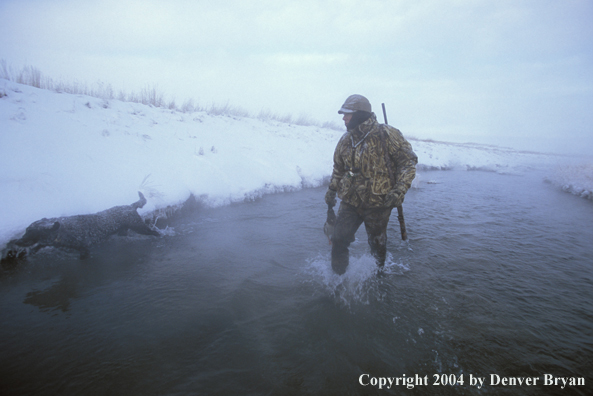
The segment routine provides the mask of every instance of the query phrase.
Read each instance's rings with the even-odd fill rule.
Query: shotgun
[[[398,221],[399,221],[402,240],[406,241],[407,239],[407,234],[405,222],[403,213],[403,209],[402,205],[398,205],[400,206],[397,206],[398,216]],[[384,122],[387,126],[388,125],[388,121],[387,120],[385,104],[383,103],[382,102],[382,107],[384,118]]]

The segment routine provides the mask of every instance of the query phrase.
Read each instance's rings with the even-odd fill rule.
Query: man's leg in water
[[[354,206],[341,202],[338,212],[334,229],[334,233],[332,239],[332,269],[339,275],[344,274],[349,264],[349,246],[355,239],[355,233],[362,223],[363,219]]]
[[[386,258],[386,244],[387,238],[386,231],[392,209],[382,209],[371,209],[365,210],[363,215],[364,219],[365,227],[368,237],[368,242],[371,250],[371,254],[375,257],[378,266],[383,268]]]

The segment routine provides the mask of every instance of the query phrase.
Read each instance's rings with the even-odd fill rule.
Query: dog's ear
[[[56,231],[60,228],[60,224],[57,220],[53,225],[51,229],[51,231]]]

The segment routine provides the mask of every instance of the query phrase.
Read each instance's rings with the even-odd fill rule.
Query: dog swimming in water
[[[137,209],[142,208],[147,202],[143,194],[138,192],[140,199],[136,202],[130,205],[117,206],[94,214],[79,215],[38,220],[27,227],[24,235],[19,239],[11,240],[7,245],[2,254],[2,262],[14,261],[23,258],[28,253],[33,253],[44,247],[51,247],[75,250],[79,252],[81,260],[89,257],[91,246],[98,244],[114,234],[125,235],[129,229],[143,235],[161,236],[158,232],[148,227],[137,212]]]

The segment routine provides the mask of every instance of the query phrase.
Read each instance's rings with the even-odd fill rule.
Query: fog
[[[151,85],[179,103],[191,97],[198,104],[229,103],[256,114],[263,110],[324,121],[341,122],[337,110],[348,95],[358,93],[367,96],[376,110],[385,102],[390,122],[409,136],[426,139],[493,144],[523,150],[563,153],[588,154],[593,153],[593,112],[589,110],[593,99],[593,3],[586,0],[564,1],[387,1],[216,1],[67,1],[3,0],[0,4],[0,12],[4,17],[0,29],[0,57],[16,67],[31,65],[57,80],[111,84],[115,90],[135,91]]]

